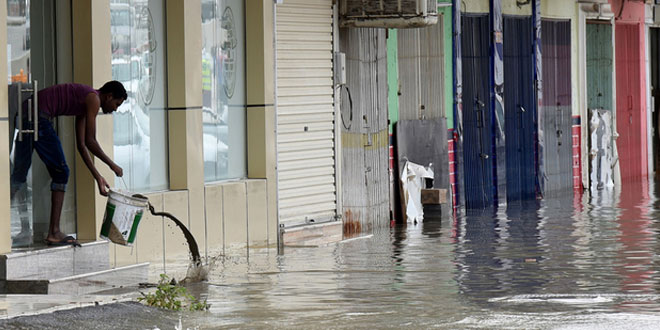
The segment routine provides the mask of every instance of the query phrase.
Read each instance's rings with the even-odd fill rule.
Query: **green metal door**
[[[587,25],[586,31],[587,35],[586,39],[587,45],[587,87],[588,109],[597,109],[612,110],[612,79],[613,63],[612,40],[612,28],[611,24],[591,23]]]

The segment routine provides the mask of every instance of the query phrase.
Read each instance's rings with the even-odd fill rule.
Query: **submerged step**
[[[27,279],[0,281],[0,293],[11,294],[50,294],[73,295],[81,295],[113,289],[131,287],[137,287],[139,283],[147,282],[148,278],[149,262],[116,268],[52,279]]]

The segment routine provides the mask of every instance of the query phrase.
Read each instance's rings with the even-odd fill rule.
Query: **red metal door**
[[[644,108],[644,84],[645,74],[642,69],[641,46],[640,26],[636,24],[616,24],[616,111],[618,139],[617,144],[622,180],[639,178],[647,174],[646,118]]]

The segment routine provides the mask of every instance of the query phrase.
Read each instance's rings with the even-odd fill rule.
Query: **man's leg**
[[[35,149],[45,165],[52,179],[51,189],[52,193],[51,198],[51,205],[50,222],[48,235],[46,240],[50,243],[77,243],[77,241],[70,239],[65,241],[66,235],[60,231],[60,220],[66,186],[68,181],[69,173],[60,141],[52,126],[52,123],[48,120],[40,121],[39,132],[39,141],[34,143]]]
[[[61,212],[63,204],[65,192],[63,191],[53,190],[51,193],[51,207],[50,220],[49,231],[48,235],[47,240],[53,242],[58,242],[66,236],[60,230],[60,220]]]

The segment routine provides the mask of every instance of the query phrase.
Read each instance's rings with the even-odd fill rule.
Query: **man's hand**
[[[100,194],[104,196],[108,196],[108,190],[110,187],[110,186],[105,179],[101,176],[99,176],[98,180],[97,178],[97,183],[99,190]]]
[[[113,166],[111,166],[112,171],[117,175],[115,176],[122,177],[123,175],[123,169],[119,166],[117,164],[113,164]]]

